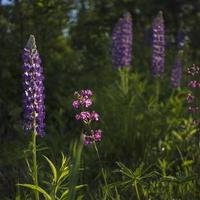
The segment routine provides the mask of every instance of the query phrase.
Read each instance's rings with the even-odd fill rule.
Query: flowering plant
[[[82,121],[85,126],[86,126],[87,130],[82,133],[83,143],[86,145],[100,141],[101,141],[102,137],[102,131],[101,129],[93,130],[91,124],[92,126],[92,122],[99,121],[99,115],[97,112],[93,111],[85,110],[93,104],[91,103],[93,103],[91,98],[92,96],[93,95],[91,90],[87,89],[86,90],[82,90],[79,92],[75,92],[74,94],[76,98],[73,102],[72,105],[74,109],[80,110],[80,112],[75,115],[75,119],[78,121]]]

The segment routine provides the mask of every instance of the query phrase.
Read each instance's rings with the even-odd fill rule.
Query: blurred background
[[[27,179],[26,170],[26,164],[24,160],[24,152],[28,147],[30,136],[24,134],[22,127],[22,53],[30,34],[35,34],[36,42],[44,67],[46,99],[46,137],[38,139],[38,144],[42,147],[48,147],[41,154],[49,155],[54,162],[61,151],[68,152],[70,141],[80,136],[81,127],[74,119],[74,112],[71,105],[74,91],[86,88],[90,88],[95,95],[95,104],[94,109],[101,114],[100,126],[104,133],[103,140],[99,146],[99,150],[104,164],[110,171],[115,167],[115,161],[122,161],[132,167],[142,161],[146,163],[155,161],[162,153],[161,149],[166,141],[170,143],[166,132],[177,126],[187,114],[184,109],[185,99],[184,95],[185,79],[183,78],[178,96],[170,96],[173,91],[170,85],[170,75],[181,37],[184,37],[184,45],[183,69],[199,61],[200,51],[200,0],[87,0],[0,0],[0,7],[0,199],[14,199],[16,191],[15,184]],[[132,74],[131,79],[132,83],[130,87],[136,97],[130,105],[129,103],[132,95],[122,98],[120,91],[115,82],[119,79],[117,71],[113,69],[111,55],[111,36],[113,27],[121,16],[127,11],[131,13],[133,20],[133,60],[131,68]],[[166,54],[165,75],[161,82],[160,105],[156,104],[152,99],[154,95],[154,82],[151,76],[151,33],[152,21],[159,11],[163,11],[166,34]],[[93,178],[98,170],[95,166],[96,155],[91,149],[85,149],[83,166],[87,169],[81,180],[90,185],[94,184]],[[178,154],[175,149],[171,154],[167,154],[170,161],[176,158]]]

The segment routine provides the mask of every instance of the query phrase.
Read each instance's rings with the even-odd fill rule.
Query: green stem
[[[135,179],[134,184],[137,196],[137,199],[140,200],[140,197],[137,184],[137,181]]]
[[[107,186],[107,182],[105,176],[104,177],[103,165],[101,161],[98,149],[95,141],[94,142],[94,147],[96,151],[98,158],[99,162],[102,175],[106,186]]]
[[[124,69],[119,69],[120,79],[120,87],[124,95],[127,95],[129,90],[129,69],[126,67],[122,68]]]
[[[33,139],[32,137],[33,141],[33,146],[32,150],[33,158],[33,179],[34,185],[38,186],[38,171],[37,162],[36,147],[37,143],[36,145],[36,139],[37,133],[35,127],[33,133]],[[39,192],[37,191],[35,191],[35,200],[39,200]]]
[[[160,90],[160,81],[158,76],[156,79],[156,98],[157,104],[159,102]]]

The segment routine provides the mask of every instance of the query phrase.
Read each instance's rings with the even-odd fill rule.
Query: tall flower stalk
[[[36,156],[37,149],[37,143],[36,139],[37,135],[44,136],[44,119],[45,115],[44,110],[45,109],[44,104],[44,89],[43,82],[44,78],[43,73],[43,69],[41,65],[41,60],[38,53],[36,45],[34,36],[31,35],[24,50],[23,57],[24,64],[23,67],[23,81],[24,91],[23,95],[24,113],[23,117],[24,123],[24,130],[27,132],[32,132],[32,152],[33,158],[32,156],[33,162],[33,175],[32,173],[34,185],[38,186],[38,176],[37,155]],[[39,200],[39,193],[35,190],[35,200]]]
[[[158,76],[162,76],[162,75],[164,72],[165,54],[165,35],[164,22],[163,15],[162,11],[160,11],[153,21],[152,30],[153,33],[152,38],[152,46],[153,50],[152,57],[152,74],[154,77]]]
[[[179,53],[176,58],[175,62],[172,69],[171,78],[171,84],[173,88],[177,88],[180,87],[181,83],[182,75],[182,64],[180,56],[180,53]]]
[[[165,34],[164,23],[163,14],[161,10],[155,18],[154,18],[152,26],[152,47],[153,51],[152,56],[152,64],[151,71],[154,78],[155,76],[156,80],[156,97],[157,101],[159,100],[160,86],[159,79],[162,75],[164,72],[165,54]]]
[[[112,62],[114,67],[117,68],[128,67],[131,65],[132,57],[132,42],[133,38],[132,25],[132,18],[130,13],[126,13],[122,18],[120,18],[118,22],[115,26],[112,33]]]

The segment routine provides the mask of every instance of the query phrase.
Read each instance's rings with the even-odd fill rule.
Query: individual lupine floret
[[[35,39],[33,35],[31,35],[29,39],[25,48],[24,47],[23,59],[24,63],[23,68],[24,73],[23,74],[23,86],[24,90],[23,97],[23,104],[24,110],[23,115],[24,127],[25,131],[36,131],[37,134],[43,136],[44,134],[44,122],[45,114],[44,97],[45,99],[44,92],[44,87],[43,82],[44,78],[43,74],[43,70],[40,57],[36,47]]]
[[[152,74],[154,77],[159,76],[161,76],[164,72],[165,54],[165,36],[164,21],[162,11],[160,11],[153,21],[152,30],[152,46],[153,50],[152,57]]]
[[[181,60],[179,56],[178,55],[173,66],[172,70],[171,79],[171,83],[174,88],[180,87],[182,76],[182,65]]]
[[[96,142],[101,141],[102,137],[102,132],[100,129],[96,130],[95,131],[91,129],[92,122],[95,121],[99,121],[99,115],[97,112],[93,111],[91,112],[87,110],[84,109],[87,108],[92,105],[92,101],[91,96],[92,98],[92,94],[91,90],[82,90],[79,92],[75,92],[74,94],[76,98],[73,102],[72,105],[74,109],[80,109],[81,111],[80,113],[75,115],[75,119],[78,121],[82,121],[87,128],[87,132],[82,133],[83,143],[86,145]],[[88,102],[90,103],[87,103]]]
[[[122,18],[120,18],[118,22],[114,28],[112,34],[112,62],[115,68],[117,68],[126,67],[131,65],[132,57],[132,42],[133,38],[132,25],[132,18],[130,13],[126,13]]]

